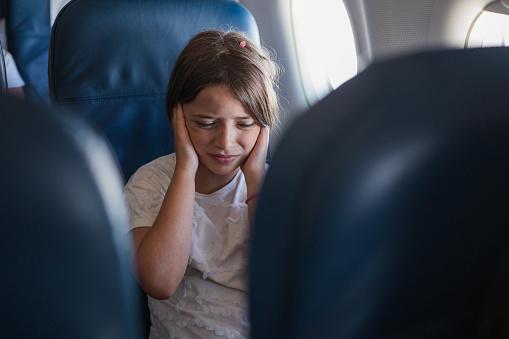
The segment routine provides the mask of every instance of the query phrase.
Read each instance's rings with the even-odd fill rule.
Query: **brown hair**
[[[170,78],[166,101],[168,114],[171,119],[171,112],[178,103],[187,103],[193,101],[201,90],[210,85],[224,85],[230,88],[233,94],[242,104],[248,113],[261,125],[272,127],[278,123],[279,108],[277,95],[275,91],[279,74],[279,68],[266,49],[258,47],[241,33],[233,31],[204,31],[193,37],[182,51],[177,59]]]

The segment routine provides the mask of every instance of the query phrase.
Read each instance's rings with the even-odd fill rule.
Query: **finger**
[[[255,146],[251,153],[252,159],[254,161],[257,163],[262,162],[264,163],[266,158],[268,147],[268,142],[269,128],[265,127],[261,127]]]
[[[185,135],[186,139],[188,139],[189,133],[187,126],[187,121],[184,113],[184,109],[183,105],[180,104],[179,107],[178,112],[180,124],[180,127],[183,134]]]
[[[181,126],[182,114],[181,115],[182,107],[182,106],[179,102],[177,105],[173,107],[172,114],[172,128],[173,126],[174,130],[178,130]]]
[[[187,128],[183,110],[183,106],[182,104],[178,104],[177,107],[176,114],[179,131],[184,134],[187,134]]]
[[[175,119],[177,124],[180,125],[181,123],[181,112],[182,108],[180,103],[175,106]]]
[[[192,141],[190,135],[189,130],[187,126],[188,122],[186,118],[184,110],[184,106],[180,103],[177,112],[178,119],[179,125],[178,125],[180,137],[183,142],[187,145],[192,145]]]
[[[268,146],[270,137],[270,128],[268,127],[261,127],[260,133],[259,135],[259,139],[261,139],[262,144],[266,146]]]
[[[183,126],[186,130],[188,134],[188,125],[187,127],[188,122],[185,115],[184,110],[184,109],[183,105],[180,105],[180,113],[183,124]]]
[[[258,136],[257,141],[255,146],[257,154],[258,153],[263,153],[260,155],[265,156],[268,148],[269,141],[270,129],[267,127],[261,127],[260,132]]]

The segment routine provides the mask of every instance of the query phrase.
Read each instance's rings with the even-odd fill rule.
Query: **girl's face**
[[[246,160],[257,140],[260,131],[260,127],[252,116],[246,112],[242,104],[234,96],[228,87],[221,85],[213,85],[202,89],[193,101],[183,105],[186,123],[190,138],[200,162],[197,173],[202,179],[219,181],[225,184],[232,179],[240,165]]]

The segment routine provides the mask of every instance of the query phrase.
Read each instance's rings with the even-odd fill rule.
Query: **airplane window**
[[[491,3],[481,12],[472,25],[466,43],[466,47],[498,47],[509,46],[509,0],[500,0]]]
[[[291,1],[292,9],[292,21],[298,61],[302,80],[309,104],[312,104],[349,79],[357,73],[357,58],[354,37],[349,17],[346,9],[342,0],[295,0]]]

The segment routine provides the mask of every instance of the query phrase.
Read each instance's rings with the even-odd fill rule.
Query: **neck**
[[[220,189],[229,183],[233,179],[240,169],[239,167],[231,173],[226,175],[218,175],[210,171],[205,167],[199,164],[196,174],[195,179],[195,188],[196,192],[204,194],[210,194]]]

